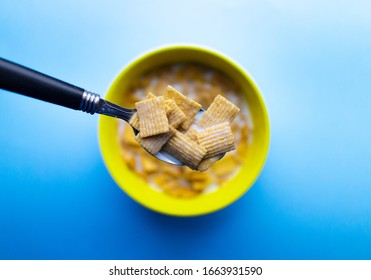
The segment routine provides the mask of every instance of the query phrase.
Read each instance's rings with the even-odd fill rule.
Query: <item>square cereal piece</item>
[[[129,124],[134,128],[139,131],[140,131],[140,125],[137,111],[135,114],[134,112],[134,114],[129,121]],[[154,98],[156,98],[156,97],[153,93],[149,92],[145,99],[146,100]]]
[[[178,131],[175,131],[175,133],[163,147],[164,151],[172,155],[179,160],[192,169],[196,169],[200,161],[202,160],[206,153],[206,149],[196,143],[192,141],[187,137]]]
[[[198,103],[186,97],[181,93],[169,85],[164,96],[165,100],[170,99],[174,100],[177,106],[182,110],[186,117],[186,119],[181,125],[182,129],[187,129],[190,125],[195,117],[202,106]]]
[[[175,131],[174,127],[169,126],[169,131],[161,134],[156,135],[143,138],[141,135],[142,132],[140,132],[136,135],[135,140],[137,140],[140,145],[150,153],[155,156],[161,149],[166,142],[174,135]]]
[[[136,107],[138,115],[139,120],[141,137],[146,137],[164,133],[169,131],[168,120],[166,116],[164,99],[161,97],[157,97],[141,101],[136,103]]]
[[[194,181],[196,182],[192,182],[192,190],[199,192],[203,192],[206,189],[211,185],[211,182],[207,181]]]
[[[239,165],[231,155],[227,155],[221,159],[211,167],[211,169],[215,175],[216,175],[219,177],[224,177],[229,175],[234,172]]]
[[[197,168],[197,170],[203,172],[207,170],[215,163],[220,159],[220,155],[217,155],[215,156],[203,159],[199,164]]]
[[[197,137],[198,131],[195,127],[194,125],[190,125],[192,126],[183,134],[186,136],[191,140],[197,143],[198,143]]]
[[[166,184],[170,181],[173,181],[173,178],[163,173],[158,172],[153,176],[152,181],[152,183],[156,185],[157,187],[161,187],[161,186]]]
[[[146,155],[140,157],[141,161],[141,164],[143,169],[143,173],[148,174],[146,175],[153,173],[158,172],[159,169],[154,158],[150,156]]]
[[[165,108],[169,123],[171,125],[175,128],[177,128],[180,124],[186,120],[186,117],[182,110],[176,105],[175,101],[171,100],[172,99],[168,99],[166,100],[165,101]]]
[[[199,172],[195,170],[190,170],[192,169],[187,168],[185,172],[183,172],[183,179],[184,179],[190,182],[190,183],[198,181],[212,181],[213,178],[211,174],[206,172]]]
[[[174,165],[170,164],[166,164],[164,163],[165,167],[164,165],[162,169],[161,167],[161,171],[168,175],[172,177],[177,178],[182,174],[181,166]]]
[[[183,186],[183,185],[176,181],[171,181],[163,185],[161,185],[161,187],[164,191],[166,193],[173,196],[181,198],[190,198],[195,196],[199,193],[198,192],[193,190],[193,189]]]
[[[236,149],[234,139],[231,128],[229,123],[222,123],[207,128],[197,134],[198,143],[207,150],[205,157],[206,158],[212,157],[220,154]]]
[[[231,123],[236,117],[240,111],[240,109],[229,101],[220,95],[218,95],[199,121],[199,125],[205,128],[217,124],[226,122]]]

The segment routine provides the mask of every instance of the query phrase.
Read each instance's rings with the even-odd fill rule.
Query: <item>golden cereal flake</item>
[[[157,97],[141,101],[136,103],[136,106],[139,119],[141,137],[146,137],[161,134],[169,131],[168,121],[165,110],[165,105],[163,97]]]
[[[126,154],[126,158],[125,159],[126,163],[130,170],[135,171],[136,171],[136,160],[134,155],[130,154]]]
[[[125,162],[129,162],[133,156],[133,152],[128,149],[124,147],[120,147],[120,154],[122,158]]]
[[[238,146],[237,147],[235,154],[234,152],[234,157],[237,162],[242,163],[246,160],[247,154],[248,146],[247,142],[240,142]]]
[[[153,173],[157,171],[157,165],[151,160],[146,156],[142,156],[141,158],[141,162],[143,169],[144,173],[147,174]]]
[[[218,162],[215,163],[211,168],[212,171],[219,177],[223,177],[228,175],[234,172],[237,168],[239,166],[233,157],[229,155],[227,155]]]
[[[200,192],[204,191],[207,187],[209,187],[212,182],[212,180],[208,180],[204,181],[196,181],[192,182],[192,184],[191,188],[196,191]]]
[[[135,148],[139,146],[141,146],[135,141],[135,137],[133,129],[130,126],[130,125],[125,124],[125,126],[122,133],[121,137],[121,141],[128,145],[133,147]]]
[[[181,198],[190,198],[194,197],[200,193],[198,192],[193,190],[193,189],[181,187],[178,187],[178,189],[176,189],[176,195],[177,195]]]
[[[162,80],[158,80],[158,82],[153,87],[153,92],[156,92],[154,93],[161,95],[159,94],[165,91],[167,86],[169,83]]]
[[[207,172],[201,172],[195,171],[188,169],[183,175],[185,179],[192,183],[195,182],[208,181],[212,181],[212,179],[211,175]]]
[[[155,174],[153,178],[153,182],[159,187],[161,187],[165,185],[171,181],[171,178],[165,174],[161,173],[157,173],[159,174]]]
[[[166,163],[162,164],[164,165],[161,169],[161,171],[165,173],[170,176],[174,177],[178,177],[181,176],[181,168],[180,166],[172,165]]]
[[[162,189],[167,193],[173,196],[181,198],[190,198],[195,196],[200,192],[195,191],[192,189],[185,186],[180,185],[179,182],[173,181],[171,182],[169,182],[164,185],[161,186]]]

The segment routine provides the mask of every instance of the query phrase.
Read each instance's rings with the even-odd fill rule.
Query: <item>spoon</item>
[[[136,108],[126,108],[122,107],[103,99],[97,94],[90,92],[78,87],[28,68],[1,58],[0,59],[0,88],[13,92],[62,106],[73,109],[78,110],[92,114],[96,113],[121,119],[128,122],[136,111]],[[165,162],[179,166],[184,165],[180,160],[161,150],[160,152],[153,156]],[[199,120],[205,111],[201,108],[196,117]],[[135,134],[138,134],[137,130],[133,128]]]

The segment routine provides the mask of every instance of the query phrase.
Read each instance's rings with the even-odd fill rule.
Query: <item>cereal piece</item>
[[[160,68],[162,69],[159,71],[158,72],[159,80],[165,81],[166,83],[165,90],[167,86],[167,85],[172,84],[176,81],[174,81],[175,77],[175,74],[172,69],[172,67],[171,65],[167,65]]]
[[[169,99],[165,100],[165,108],[168,119],[169,124],[176,128],[184,121],[186,120],[186,117],[182,110],[176,105],[175,101],[171,100],[172,99]]]
[[[139,147],[141,146],[137,144],[139,143],[135,141],[135,136],[133,130],[130,126],[131,125],[125,125],[125,126],[122,133],[121,140],[125,143],[135,148],[139,146]]]
[[[189,129],[184,129],[180,127],[178,127],[177,130],[183,134],[185,134],[188,130]]]
[[[176,181],[172,180],[172,181],[167,180],[169,181],[167,181],[162,184],[158,186],[165,191],[165,192],[170,193],[177,189],[178,187]]]
[[[123,106],[127,107],[131,107],[135,106],[135,103],[141,101],[141,99],[140,99],[134,95],[132,94],[128,94],[128,96],[129,97],[125,98]]]
[[[217,178],[217,182],[219,186],[219,187],[223,185],[229,181],[229,178],[227,177],[219,177]]]
[[[120,154],[122,158],[125,162],[129,162],[133,156],[132,152],[128,151],[128,149],[123,148],[125,147],[120,147]]]
[[[207,91],[206,85],[203,81],[199,80],[195,80],[197,81],[194,81],[193,86],[194,92],[198,93],[197,94],[197,96],[199,96],[199,92],[200,93],[203,93]],[[200,94],[201,95],[203,94]]]
[[[140,129],[140,125],[137,111],[135,114],[134,112],[134,114],[129,121],[129,124],[134,128],[139,131]],[[146,100],[154,98],[156,98],[156,96],[152,93],[150,91],[145,99]]]
[[[216,85],[222,88],[223,91],[226,91],[232,89],[236,89],[235,83],[228,77],[224,74],[220,72],[215,72],[211,79],[210,83],[214,85]]]
[[[142,166],[145,173],[153,173],[157,171],[158,171],[158,166],[154,163],[152,159],[146,156],[142,156],[141,159]]]
[[[171,176],[175,177],[179,177],[181,174],[181,167],[175,165],[165,164],[164,162],[164,167],[160,169],[163,171],[163,172]]]
[[[146,137],[156,135],[163,133],[170,131],[169,130],[168,120],[166,116],[164,99],[161,97],[152,98],[147,100],[141,101],[136,103],[136,106],[139,119],[141,137]]]
[[[232,156],[228,155],[230,156],[226,156],[212,166],[211,169],[217,176],[221,176],[221,177],[229,175],[235,171],[238,166],[238,165]]]
[[[240,109],[229,101],[220,95],[218,95],[199,121],[199,125],[205,128],[214,125],[221,123],[227,122],[231,123],[239,113]]]
[[[217,156],[210,157],[202,160],[199,165],[198,164],[197,170],[203,172],[207,170],[216,162],[220,159],[220,155],[215,155]]]
[[[134,114],[129,121],[129,124],[134,128],[139,131],[140,129],[140,125],[137,111],[135,114],[134,112]]]
[[[151,92],[148,92],[148,93],[145,99],[147,100],[150,99],[156,98],[157,96]]]
[[[155,156],[161,149],[166,142],[174,135],[175,131],[176,130],[169,125],[169,131],[164,133],[152,136],[146,137],[142,137],[142,132],[140,132],[136,135],[135,140],[145,149],[150,153]]]
[[[192,189],[180,187],[179,187],[176,189],[173,190],[176,191],[176,195],[178,195],[178,197],[185,198],[191,198],[199,194],[199,192],[195,191]]]
[[[192,126],[183,134],[186,136],[191,140],[197,143],[198,143],[197,137],[198,131],[194,126]]]
[[[136,169],[136,163],[135,156],[133,155],[128,155],[125,161],[126,161],[126,163],[129,169],[133,170],[134,172]]]
[[[147,75],[140,77],[137,82],[138,82],[138,86],[144,88],[148,87],[148,86],[151,82],[151,77]]]
[[[163,146],[163,150],[167,152],[172,155],[183,163],[188,166],[192,169],[196,169],[200,161],[202,160],[206,153],[206,149],[192,141],[181,133],[176,131],[172,138],[170,138],[168,142]]]
[[[208,151],[204,158],[208,158],[236,149],[234,139],[229,123],[223,123],[209,127],[202,131],[197,134],[198,144],[202,146]]]
[[[211,105],[215,98],[219,95],[223,95],[223,93],[219,87],[217,86],[211,85],[208,92],[210,105]]]
[[[180,90],[183,94],[184,95],[189,95],[190,93],[190,84],[188,80],[182,80],[184,81],[180,81]]]
[[[175,76],[177,80],[177,81],[181,81],[185,79],[185,70],[186,70],[184,66],[185,65],[181,65],[177,70],[176,68]]]
[[[187,67],[187,75],[189,80],[193,81],[200,78],[199,75],[200,77],[200,69],[197,65],[193,64],[192,64]]]
[[[206,180],[208,181],[198,181],[192,182],[192,189],[196,191],[200,192],[204,191],[207,187],[209,187],[212,182],[213,181]]]
[[[235,160],[241,163],[246,159],[247,155],[248,146],[247,142],[243,141],[237,145],[236,153],[234,153],[234,156]]]
[[[171,99],[175,101],[176,105],[182,110],[186,117],[186,119],[181,125],[182,129],[187,129],[190,125],[202,106],[198,103],[186,97],[181,93],[169,85],[166,92],[164,96],[165,100],[167,99]]]
[[[169,83],[162,80],[158,79],[156,84],[155,84],[153,88],[153,92],[157,93],[158,94],[164,92],[166,90],[167,86]]]
[[[209,173],[205,172],[200,172],[191,170],[187,168],[188,171],[184,174],[185,178],[186,179],[192,182],[199,181],[209,181],[211,180],[211,176]]]
[[[195,97],[195,101],[201,104],[203,108],[208,108],[210,106],[214,99],[209,93],[209,91],[205,91],[201,92],[197,92],[197,95]]]
[[[184,187],[178,184],[178,182],[174,181],[170,182],[169,182],[161,186],[164,191],[169,194],[176,197],[183,198],[190,198],[195,196],[199,193],[190,188]]]
[[[250,130],[248,126],[246,125],[244,125],[241,130],[241,141],[247,141],[249,138]]]
[[[154,183],[159,187],[161,187],[168,183],[169,182],[171,178],[168,176],[164,174],[160,173],[158,174],[156,174],[153,178]]]

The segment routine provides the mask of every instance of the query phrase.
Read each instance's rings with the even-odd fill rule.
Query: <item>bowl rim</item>
[[[197,216],[209,214],[220,210],[232,204],[241,198],[253,186],[263,170],[269,153],[270,139],[271,134],[269,116],[266,104],[259,88],[249,72],[228,56],[221,52],[206,46],[194,44],[169,44],[167,45],[159,46],[142,53],[130,61],[118,72],[109,85],[106,91],[105,98],[109,94],[110,90],[115,83],[124,77],[138,64],[142,63],[142,61],[159,54],[170,51],[188,50],[201,52],[217,57],[237,70],[253,89],[254,94],[257,98],[262,111],[262,115],[266,128],[266,132],[264,135],[264,142],[265,144],[262,149],[263,156],[257,169],[257,171],[252,178],[251,183],[246,186],[243,192],[240,193],[226,203],[221,203],[216,207],[211,208],[206,211],[202,211],[191,213],[174,213],[148,205],[138,198],[128,193],[126,188],[122,186],[109,166],[106,160],[102,143],[101,130],[104,116],[99,116],[98,123],[98,139],[100,151],[105,167],[119,188],[131,198],[143,206],[153,211],[171,216],[186,217]]]

